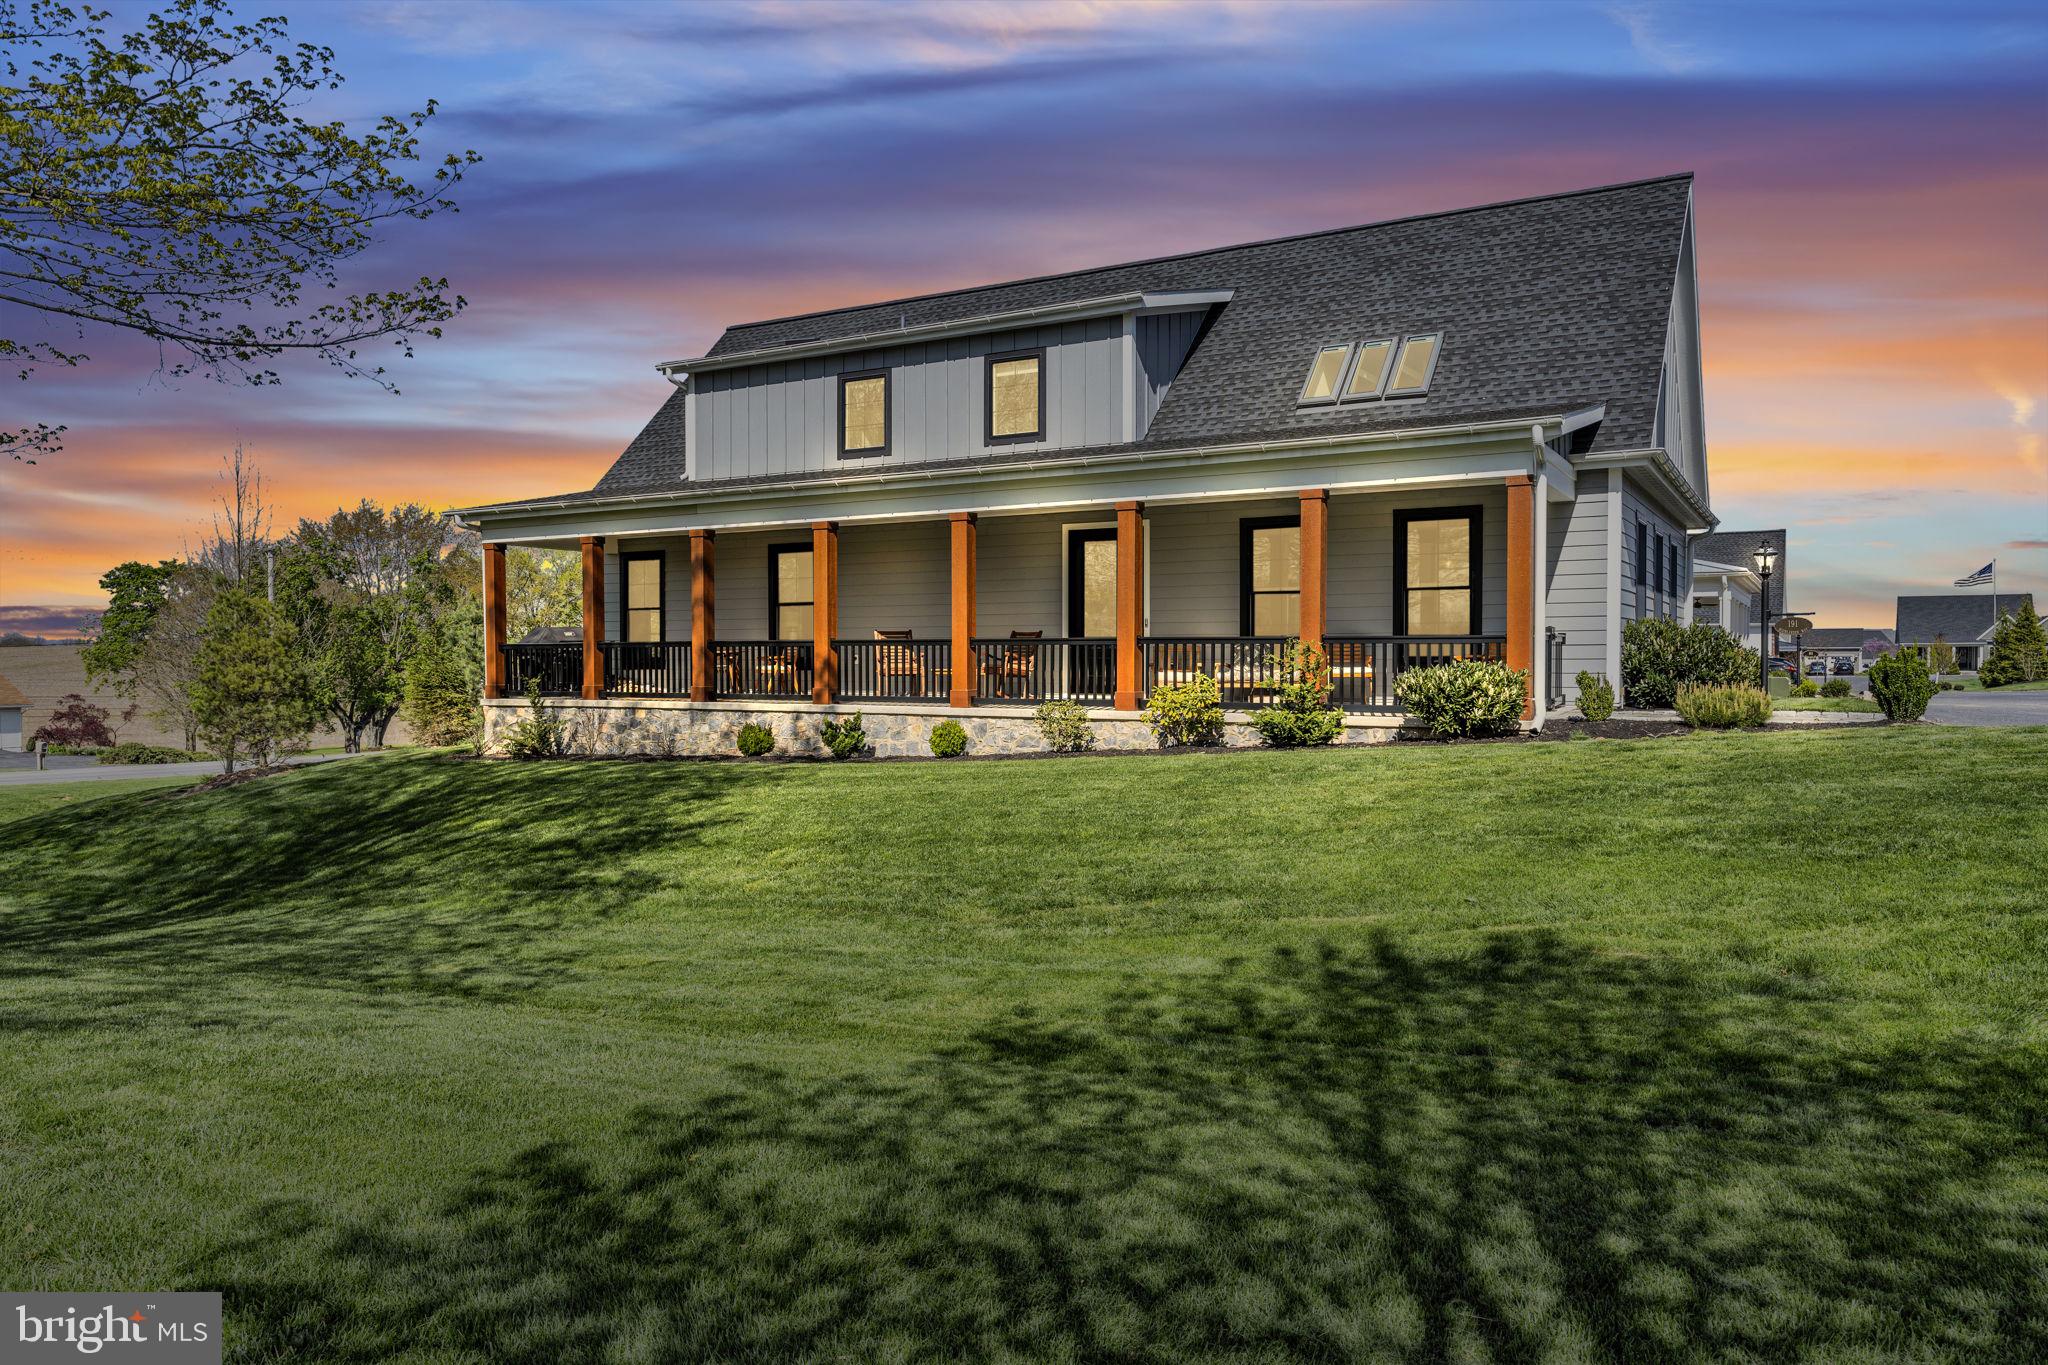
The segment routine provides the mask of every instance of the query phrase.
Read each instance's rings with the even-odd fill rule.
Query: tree
[[[2021,598],[2018,610],[2001,616],[1986,658],[1979,672],[1980,681],[1986,688],[2048,679],[2048,636],[2030,598]]]
[[[268,767],[289,749],[302,746],[320,716],[313,685],[290,623],[263,597],[238,588],[223,588],[208,613],[197,673],[190,693],[199,735],[232,773],[243,754]]]
[[[117,731],[113,725],[111,712],[107,708],[87,700],[82,694],[70,693],[63,696],[47,721],[30,736],[30,742],[88,748],[112,747],[117,741]],[[124,723],[134,716],[132,705],[122,717]]]
[[[1953,648],[1943,634],[1937,633],[1930,656],[1932,673],[1937,677],[1958,672],[1957,659]]]
[[[101,617],[97,637],[80,652],[88,680],[96,686],[109,682],[121,696],[135,695],[132,671],[148,641],[149,633],[166,600],[167,590],[179,571],[178,561],[164,560],[152,565],[137,561],[123,562],[101,576],[99,586],[109,594],[109,607]]]
[[[405,664],[402,714],[413,737],[421,743],[440,745],[479,741],[482,727],[481,698],[483,679],[483,607],[480,586],[480,557],[473,535],[465,535],[435,563],[422,569],[409,587],[417,633],[414,647]]]
[[[570,551],[535,551],[516,546],[507,552],[507,627],[509,639],[515,642],[537,627],[575,625],[581,623],[581,557]]]
[[[217,576],[193,565],[179,565],[165,586],[163,603],[158,607],[129,670],[129,694],[140,697],[149,715],[164,727],[182,732],[186,750],[198,749],[198,724],[192,701],[192,689],[198,677],[206,623],[221,585]]]
[[[222,467],[216,477],[219,484],[209,532],[196,549],[187,548],[187,560],[213,572],[230,584],[241,585],[268,568],[270,555],[274,547],[271,534],[275,511],[266,496],[262,470],[238,442],[230,455],[222,456]]]
[[[351,133],[341,121],[310,122],[296,111],[344,83],[329,47],[291,41],[282,17],[237,23],[225,0],[179,0],[109,42],[106,10],[47,0],[0,0],[0,302],[11,316],[139,334],[155,343],[167,371],[258,384],[279,382],[268,363],[290,352],[313,352],[344,372],[393,388],[361,348],[386,341],[406,355],[466,305],[442,277],[341,294],[342,272],[389,224],[455,210],[450,192],[479,157],[473,150],[444,156],[425,177],[419,137],[436,104]],[[0,339],[0,355],[24,380],[44,365],[76,366],[89,358],[23,329]],[[0,432],[0,442],[18,461],[58,447],[63,428],[38,424]]]

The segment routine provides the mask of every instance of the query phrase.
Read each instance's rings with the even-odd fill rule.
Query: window
[[[1398,635],[1477,635],[1481,628],[1481,511],[1476,507],[1396,511],[1394,524],[1396,573],[1395,614]]]
[[[1351,352],[1350,344],[1333,344],[1322,347],[1317,353],[1298,401],[1303,404],[1334,402],[1344,374],[1345,364]]]
[[[1298,516],[1242,519],[1240,523],[1241,634],[1265,636],[1293,636],[1299,632],[1300,606],[1300,529]]]
[[[1648,584],[1649,563],[1649,552],[1648,529],[1646,522],[1637,521],[1636,528],[1635,582],[1640,589]]]
[[[663,640],[664,600],[664,556],[661,551],[623,554],[621,558],[623,581],[624,641],[631,643],[654,643]]]
[[[1395,345],[1392,339],[1364,342],[1359,347],[1343,395],[1345,400],[1372,398],[1380,396],[1385,386]]]
[[[1440,346],[1441,334],[1425,334],[1408,337],[1402,344],[1392,378],[1386,390],[1388,396],[1426,393],[1431,381]]]
[[[886,370],[860,374],[845,374],[840,377],[840,400],[839,423],[841,457],[879,455],[887,455],[889,440],[889,384]]]
[[[1045,398],[1043,380],[1044,355],[1042,351],[989,357],[987,369],[987,443],[992,444],[1039,440],[1044,434]]]
[[[814,635],[814,561],[812,548],[808,543],[770,547],[770,639],[798,641],[812,639]]]
[[[1660,596],[1667,593],[1665,540],[1660,532],[1653,537],[1654,550],[1655,590]]]
[[[1670,586],[1669,592],[1676,597],[1681,591],[1679,544],[1674,539],[1668,547]]]

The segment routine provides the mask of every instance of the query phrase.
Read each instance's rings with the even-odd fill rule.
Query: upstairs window
[[[1044,434],[1045,398],[1043,379],[1044,355],[1042,351],[989,357],[987,372],[988,409],[987,414],[987,441],[991,444],[1040,440]]]
[[[1318,350],[1298,401],[1302,404],[1335,402],[1352,348],[1349,344],[1330,344]]]
[[[855,374],[845,374],[840,377],[839,433],[841,458],[888,454],[889,434],[889,382],[886,370]]]
[[[1395,346],[1392,338],[1362,343],[1358,348],[1343,394],[1345,400],[1379,397],[1384,391]]]
[[[657,551],[629,553],[623,556],[625,640],[630,643],[660,642],[663,637],[663,578],[664,554]]]
[[[1440,348],[1441,334],[1422,334],[1408,337],[1402,344],[1391,381],[1385,390],[1387,397],[1424,394],[1429,387]]]

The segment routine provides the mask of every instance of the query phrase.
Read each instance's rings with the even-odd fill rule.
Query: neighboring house
[[[1944,640],[1955,650],[1959,670],[1974,671],[1980,667],[1996,627],[1998,616],[2016,613],[2023,602],[2032,602],[2032,593],[1998,593],[1996,600],[1998,614],[1994,616],[1993,597],[1988,594],[1958,594],[1897,597],[1896,643],[1929,658],[1936,640]]]
[[[0,751],[17,752],[24,750],[25,741],[24,712],[29,702],[28,697],[4,675],[0,675]]]
[[[1094,707],[1121,743],[1152,690],[1205,672],[1218,677],[1233,713],[1258,702],[1276,641],[1297,634],[1324,644],[1353,737],[1400,722],[1393,684],[1404,670],[1462,655],[1531,668],[1537,699],[1562,703],[1579,668],[1619,676],[1620,624],[1637,615],[1682,615],[1690,594],[1689,535],[1712,528],[1703,433],[1691,177],[1672,177],[732,326],[704,355],[658,365],[675,390],[594,488],[467,509],[485,544],[487,630],[503,639],[505,546],[580,547],[585,560],[585,640],[487,651],[494,734],[531,678],[569,694],[587,747],[722,748],[737,717],[858,705],[873,736],[909,748],[948,709],[973,707],[977,745],[1030,747],[1030,708],[1059,697]]]
[[[1708,537],[1695,538],[1692,561],[1691,620],[1720,626],[1752,648],[1758,647],[1759,629],[1756,604],[1760,593],[1760,580],[1753,569],[1745,565],[1719,562],[1700,553],[1697,541]]]
[[[1785,613],[1787,587],[1788,539],[1785,528],[1737,531],[1717,531],[1695,537],[1692,547],[1694,558],[1748,575],[1748,590],[1730,594],[1739,630],[1724,613],[1716,621],[1753,648],[1758,647],[1761,627],[1757,603],[1760,579],[1756,572],[1755,553],[1760,545],[1768,545],[1776,555],[1770,585],[1770,611],[1774,621]],[[1780,641],[1773,631],[1770,642],[1770,653],[1780,653]],[[1696,594],[1702,590],[1695,584]]]
[[[577,644],[583,639],[581,626],[537,626],[530,629],[517,643],[522,645]]]
[[[1893,631],[1883,628],[1817,628],[1800,636],[1798,665],[1803,675],[1809,661],[1816,658],[1823,660],[1831,677],[1842,671],[1862,672],[1878,657],[1893,647]]]

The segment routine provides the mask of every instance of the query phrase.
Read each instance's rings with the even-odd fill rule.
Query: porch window
[[[879,455],[887,455],[889,440],[889,382],[886,370],[859,374],[845,374],[840,377],[840,403],[839,424],[841,457]]]
[[[814,560],[812,548],[807,543],[770,547],[770,638],[776,640],[803,641],[814,637]]]
[[[1241,635],[1292,636],[1299,633],[1300,583],[1300,532],[1298,516],[1243,519],[1240,524],[1241,558]]]
[[[1396,511],[1394,556],[1396,567],[1395,614],[1398,634],[1424,636],[1478,634],[1481,629],[1481,510],[1475,507]]]
[[[631,643],[654,643],[663,640],[664,598],[664,556],[661,551],[628,553],[621,557],[624,586],[623,600],[625,641]]]
[[[1042,380],[1044,351],[989,357],[987,374],[988,384],[987,440],[991,444],[1042,439],[1044,428],[1045,398]]]
[[[1422,334],[1408,337],[1402,344],[1392,378],[1386,390],[1387,396],[1417,395],[1425,393],[1431,382],[1440,347],[1441,334]]]

